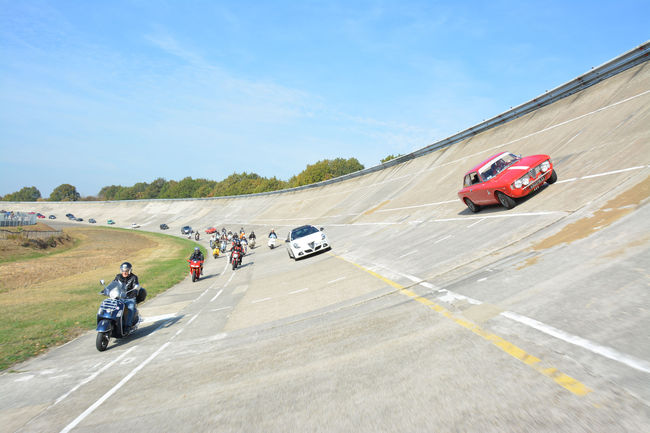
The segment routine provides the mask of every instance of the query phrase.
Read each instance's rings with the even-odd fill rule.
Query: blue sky
[[[179,180],[187,176],[220,180],[237,171],[287,179],[323,158],[355,157],[368,168],[385,156],[417,150],[533,98],[649,40],[650,1],[227,1],[0,1],[0,196],[33,185],[46,197],[61,183],[73,184],[83,196],[96,195],[102,186],[150,182],[158,177]]]

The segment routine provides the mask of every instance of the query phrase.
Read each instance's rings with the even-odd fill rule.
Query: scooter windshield
[[[121,282],[114,279],[104,290],[104,294],[108,296],[113,299],[123,299],[126,295],[126,289],[125,285]]]

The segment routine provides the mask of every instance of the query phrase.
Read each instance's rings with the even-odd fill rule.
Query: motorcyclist
[[[126,298],[124,301],[128,311],[128,315],[126,319],[126,326],[129,327],[136,312],[136,300],[139,290],[132,290],[137,285],[139,285],[138,276],[132,273],[132,265],[128,262],[123,262],[120,266],[120,273],[117,274],[114,280],[123,284],[126,290]]]
[[[255,231],[251,231],[250,236],[249,234],[249,239],[255,239],[256,237],[255,233],[253,232]]]
[[[276,234],[274,229],[271,229],[271,231],[268,236],[268,238],[272,238],[277,239],[277,234]]]
[[[203,275],[203,266],[204,256],[199,247],[195,247],[193,252],[191,256],[190,255],[189,260],[200,260],[201,262],[201,275]]]
[[[238,239],[234,241],[233,246],[231,250],[230,261],[232,264],[232,260],[233,252],[236,251],[239,253],[239,265],[241,265],[243,256],[244,254],[243,248],[240,241]]]

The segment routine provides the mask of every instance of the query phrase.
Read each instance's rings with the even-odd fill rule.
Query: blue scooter
[[[106,350],[111,337],[119,338],[123,338],[133,333],[138,327],[140,320],[136,304],[145,300],[146,296],[146,290],[137,285],[132,289],[127,291],[123,283],[119,281],[113,281],[107,286],[104,285],[104,280],[100,280],[101,285],[105,288],[98,293],[108,297],[102,301],[97,314],[97,329],[96,346],[97,350],[102,351]],[[135,298],[127,298],[127,294],[135,290],[137,294]],[[126,304],[133,302],[133,313],[131,314]],[[130,315],[134,317],[127,317]]]

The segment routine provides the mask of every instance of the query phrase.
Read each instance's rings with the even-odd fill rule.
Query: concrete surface
[[[114,342],[104,354],[96,351],[92,332],[0,375],[0,431],[316,431],[637,432],[650,430],[650,277],[650,212],[648,208],[650,165],[650,65],[646,62],[584,91],[466,141],[378,172],[317,189],[266,196],[197,200],[4,204],[14,210],[32,210],[61,217],[67,212],[104,222],[110,217],[124,228],[137,221],[144,230],[158,231],[160,222],[170,225],[169,234],[179,236],[181,226],[255,229],[261,243],[244,258],[244,266],[233,272],[223,257],[206,261],[205,278],[193,284],[188,279],[142,306],[142,315],[150,320],[130,339]],[[494,206],[472,215],[457,198],[465,170],[502,149],[523,154],[550,153],[560,179],[509,210]],[[268,250],[263,239],[272,226],[284,237],[290,228],[306,223],[324,227],[334,249],[294,263],[283,247]]]

